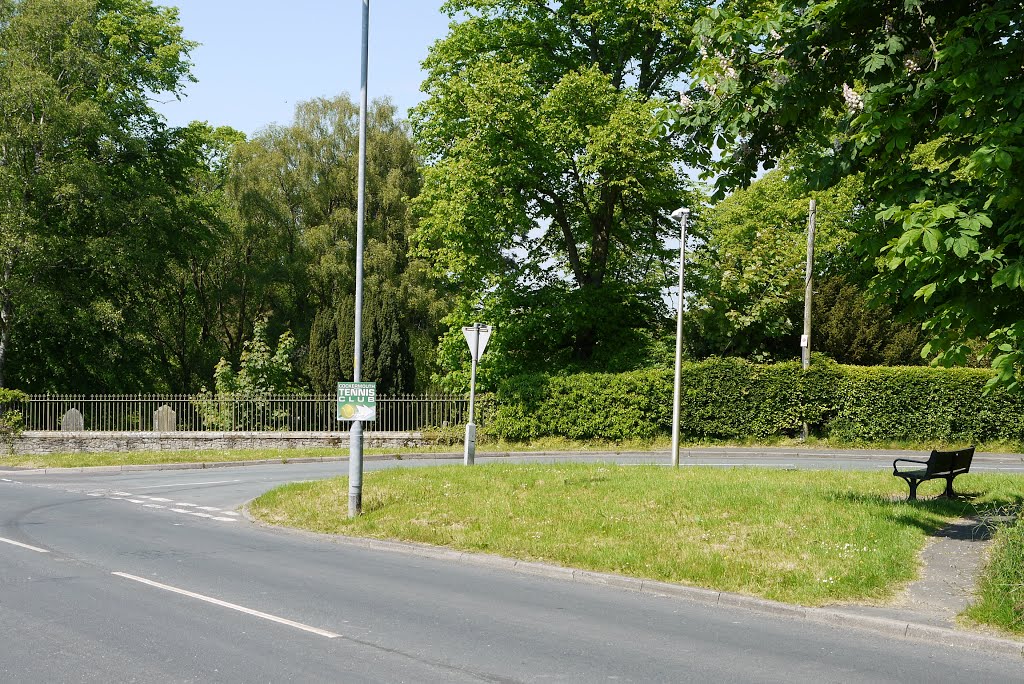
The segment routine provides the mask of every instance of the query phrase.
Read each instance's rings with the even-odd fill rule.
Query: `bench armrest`
[[[898,469],[896,464],[900,462],[912,463],[922,465],[928,465],[929,461],[925,460],[912,459],[902,458],[898,458],[893,461],[893,466],[894,474],[898,474]]]

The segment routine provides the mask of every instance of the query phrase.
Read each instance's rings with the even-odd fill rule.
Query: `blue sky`
[[[183,125],[193,120],[208,121],[212,126],[228,125],[250,134],[271,123],[289,123],[297,101],[348,92],[354,100],[359,97],[362,0],[157,0],[158,4],[178,6],[185,37],[203,44],[191,54],[197,83],[190,85],[183,100],[157,104],[171,125]],[[438,11],[444,0],[370,0],[369,98],[390,96],[402,114],[423,97],[418,88],[424,77],[419,67],[432,43],[446,34],[449,19]]]

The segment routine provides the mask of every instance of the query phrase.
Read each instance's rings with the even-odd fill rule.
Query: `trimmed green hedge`
[[[805,419],[815,434],[845,441],[1024,441],[1024,396],[995,392],[985,397],[982,390],[991,373],[985,370],[908,367],[846,367],[819,357],[806,373],[796,361],[764,366],[737,359],[714,359],[682,366],[681,432],[688,438],[761,438],[798,435]],[[514,441],[549,436],[602,440],[643,439],[670,433],[673,371],[659,369],[617,374],[582,374],[567,376],[529,375],[506,381],[497,392],[488,424],[491,434]]]

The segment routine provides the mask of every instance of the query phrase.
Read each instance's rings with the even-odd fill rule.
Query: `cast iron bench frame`
[[[975,451],[975,446],[963,449],[951,451],[933,450],[927,460],[899,458],[893,461],[893,475],[904,479],[910,487],[910,493],[908,501],[916,500],[917,486],[923,481],[942,478],[946,479],[945,497],[951,498],[955,496],[953,488],[953,479],[958,475],[968,473]],[[904,462],[925,465],[926,468],[900,471],[896,464],[900,462]]]

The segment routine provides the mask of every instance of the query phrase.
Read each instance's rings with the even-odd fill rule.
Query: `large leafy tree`
[[[663,311],[661,292],[668,279],[664,262],[672,260],[664,242],[679,230],[667,217],[668,211],[690,201],[680,164],[684,154],[674,140],[649,134],[656,110],[663,106],[692,62],[690,25],[694,17],[690,4],[671,0],[533,2],[528,0],[452,0],[442,7],[454,20],[448,36],[434,44],[424,64],[428,75],[423,87],[429,98],[412,113],[414,132],[428,164],[418,208],[422,216],[414,244],[460,295],[441,351],[447,372],[459,367],[460,326],[480,316],[502,328],[492,342],[492,359],[507,372],[572,365],[611,367],[636,364],[644,331],[657,327]]]
[[[971,341],[984,339],[1001,383],[1016,386],[1024,363],[1024,261],[1024,204],[1022,200],[1024,154],[1024,47],[1019,0],[974,1],[938,3],[919,0],[794,2],[781,0],[767,3],[727,2],[708,12],[698,25],[698,43],[705,56],[699,77],[680,105],[674,130],[690,132],[700,144],[704,165],[719,172],[719,192],[746,182],[762,162],[768,164],[797,149],[825,184],[856,170],[865,174],[867,198],[879,208],[876,221],[860,243],[865,254],[878,258],[878,284],[919,308],[931,339],[924,351],[943,363],[962,363],[976,347]]]
[[[692,255],[688,289],[693,293],[687,316],[693,328],[687,336],[688,343],[697,355],[736,355],[766,360],[798,356],[805,288],[806,244],[810,190],[790,165],[774,171],[708,209],[695,227],[698,243]],[[858,224],[863,222],[865,210],[859,203],[860,179],[851,175],[834,188],[814,194],[817,201],[815,252],[815,277],[850,276],[854,282],[861,280],[859,263],[849,246]]]
[[[218,323],[223,312],[217,289],[225,272],[232,272],[229,264],[221,260],[225,247],[235,235],[231,229],[233,213],[226,194],[230,156],[234,146],[244,141],[244,134],[228,127],[212,128],[204,123],[194,122],[180,132],[184,144],[189,146],[190,155],[203,162],[192,169],[183,198],[187,202],[194,221],[200,221],[210,229],[199,233],[190,230],[191,242],[180,246],[181,257],[170,261],[148,307],[150,339],[153,346],[151,363],[159,369],[162,385],[178,393],[194,392],[205,380],[221,355],[230,355],[230,345],[223,345]]]
[[[151,383],[153,371],[146,362],[151,343],[147,331],[149,296],[159,285],[167,263],[179,258],[183,249],[202,240],[208,226],[187,200],[187,181],[201,160],[183,132],[167,128],[149,103],[155,95],[174,96],[189,78],[188,52],[194,45],[182,38],[175,10],[155,6],[147,0],[0,0],[0,385],[7,379],[31,389],[92,390],[138,389]]]
[[[291,329],[299,340],[308,340],[304,367],[314,390],[331,391],[337,381],[352,377],[353,347],[359,107],[345,95],[300,103],[292,124],[270,126],[249,140],[235,145],[229,161],[224,217],[230,231],[207,273],[215,330],[230,361],[238,358],[255,322],[266,315],[275,330]],[[408,200],[418,193],[420,182],[418,162],[405,124],[397,119],[394,106],[385,100],[373,102],[368,114],[367,197],[363,334],[364,379],[377,381],[384,392],[402,392],[417,389],[417,375],[429,379],[438,322],[447,309],[420,263],[409,259],[408,236],[414,226]]]

